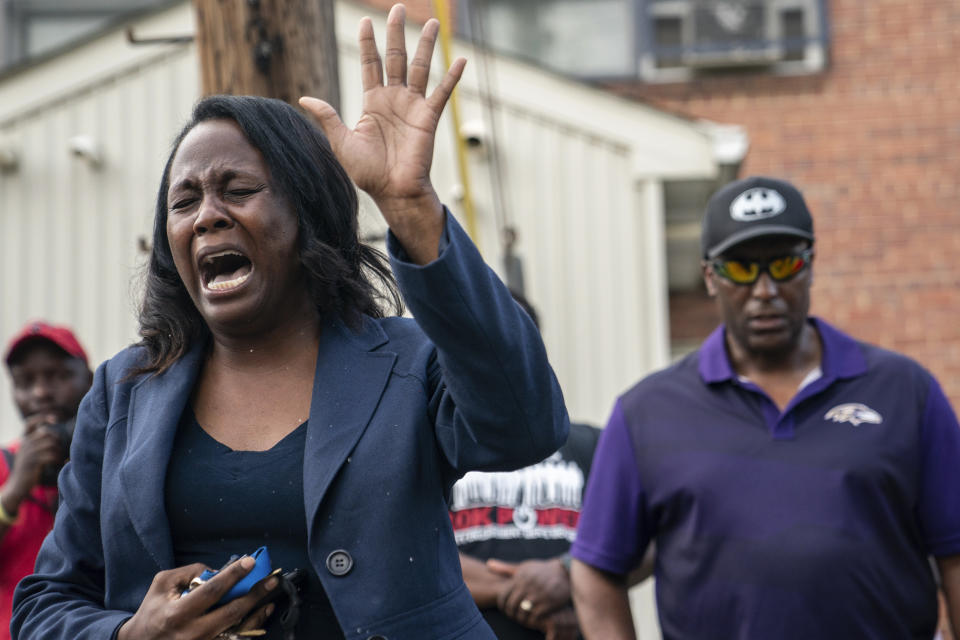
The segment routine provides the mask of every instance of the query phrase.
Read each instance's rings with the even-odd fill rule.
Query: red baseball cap
[[[61,349],[69,355],[87,362],[87,355],[72,331],[64,326],[54,326],[41,321],[34,321],[25,326],[9,343],[4,358],[8,366],[16,351],[28,343],[42,340],[51,343]]]

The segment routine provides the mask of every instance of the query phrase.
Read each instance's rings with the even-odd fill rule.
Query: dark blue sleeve
[[[448,211],[439,257],[423,267],[409,262],[395,235],[387,235],[391,262],[405,300],[416,321],[436,348],[436,356],[427,373],[430,409],[438,444],[455,476],[470,470],[504,470],[522,467],[545,458],[562,445],[568,436],[569,422],[560,387],[549,364],[539,331],[494,272],[486,265],[473,243]]]
[[[620,401],[615,405],[607,425],[600,437],[588,482],[575,540],[571,548],[572,556],[598,569],[618,574],[626,574],[639,565],[649,540],[644,493],[640,481],[634,449]]]
[[[86,394],[79,408],[70,459],[60,475],[58,483],[60,502],[53,531],[46,538],[39,553],[34,573],[21,581],[15,590],[11,625],[11,638],[55,640],[102,640],[113,637],[119,627],[133,613],[104,609],[104,563],[100,530],[100,474],[103,457],[104,435],[108,421],[105,398],[107,385],[105,363],[97,369],[91,390]]]
[[[921,432],[921,471],[920,494],[917,512],[927,549],[932,555],[939,556],[953,555],[960,553],[960,483],[960,428],[956,416],[938,383],[931,378]]]

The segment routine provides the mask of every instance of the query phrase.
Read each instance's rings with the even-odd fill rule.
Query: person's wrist
[[[393,235],[407,254],[410,261],[416,264],[425,265],[439,257],[439,248],[445,225],[445,212],[442,204],[434,192],[429,197],[421,198],[391,200],[389,205],[377,203]]]
[[[14,473],[4,487],[0,495],[8,512],[16,511],[32,490],[39,480],[39,471],[28,476],[21,473]]]
[[[11,500],[9,501],[6,494],[0,494],[0,525],[10,526],[14,524],[19,514],[19,509],[20,501],[16,501],[14,507]]]
[[[391,228],[409,225],[433,225],[438,218],[442,219],[443,211],[443,206],[436,192],[432,188],[420,193],[401,196],[375,197],[374,201]]]
[[[128,640],[129,636],[128,634],[129,628],[127,623],[133,618],[127,618],[118,626],[114,635],[114,640]]]

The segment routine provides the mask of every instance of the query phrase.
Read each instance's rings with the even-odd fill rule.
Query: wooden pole
[[[197,48],[200,62],[203,94],[244,94],[278,98],[295,105],[299,97],[307,95],[323,99],[339,111],[340,101],[333,0],[193,0],[197,24]]]

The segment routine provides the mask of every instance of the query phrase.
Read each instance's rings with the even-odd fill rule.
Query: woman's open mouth
[[[237,288],[245,282],[253,272],[253,266],[250,260],[240,252],[231,249],[211,254],[202,259],[200,265],[200,274],[204,287],[211,291],[222,292]]]

